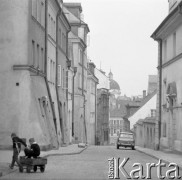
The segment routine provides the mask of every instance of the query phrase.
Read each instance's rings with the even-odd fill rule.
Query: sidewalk
[[[175,152],[175,153],[169,150],[160,151],[156,151],[152,149],[145,148],[137,146],[135,147],[137,151],[144,153],[154,158],[159,159],[160,159],[166,163],[176,163],[182,171],[182,153],[178,152]]]
[[[87,146],[82,148],[78,147],[78,144],[73,144],[65,147],[61,147],[57,150],[43,151],[42,150],[40,156],[42,157],[57,156],[66,155],[70,155],[79,154],[87,148]],[[8,150],[0,150],[0,177],[13,172],[18,170],[18,167],[15,166],[15,167],[12,171],[9,167],[9,165],[12,159],[12,151]],[[20,156],[24,156],[24,152],[22,151],[21,150]]]

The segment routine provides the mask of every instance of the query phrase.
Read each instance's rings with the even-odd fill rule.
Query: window
[[[37,18],[37,0],[32,0],[32,15],[36,20]]]
[[[116,134],[116,129],[114,129],[114,134]]]
[[[41,61],[40,68],[42,71],[43,73],[44,71],[44,50],[45,49],[41,48]]]
[[[44,28],[45,26],[45,5],[44,0],[32,0],[32,15]]]
[[[53,60],[53,69],[52,74],[53,72],[53,78],[52,82],[55,83],[55,71],[56,73],[55,68],[55,62]]]
[[[53,21],[53,36],[55,40],[56,38],[56,24],[54,20]]]
[[[156,110],[155,109],[151,109],[151,117],[155,117],[156,115]]]
[[[61,40],[62,40],[61,29],[59,27],[58,36],[58,44],[62,49],[62,45]]]
[[[41,11],[40,0],[37,0],[37,21],[40,22],[41,20]]]
[[[59,87],[60,86],[61,86],[62,81],[61,78],[62,78],[61,73],[62,73],[61,69],[61,65],[58,65],[58,82],[57,82]]]
[[[104,141],[108,141],[108,131],[104,131]]]
[[[163,125],[163,137],[166,137],[166,133],[167,129],[166,126],[166,122],[164,122]]]
[[[164,62],[168,61],[167,60],[167,40],[165,40],[164,43]]]
[[[50,60],[50,80],[52,83],[53,79],[53,72],[52,74],[53,70],[53,62],[54,61]]]
[[[110,125],[113,125],[113,120],[110,120]]]
[[[82,63],[82,51],[83,50],[79,49],[79,53],[78,62],[81,63]]]
[[[35,66],[35,43],[32,39],[32,65]]]
[[[40,12],[41,10],[40,15],[40,22],[43,27],[45,27],[45,5],[44,1],[41,1],[41,3],[40,7],[41,5]]]
[[[176,33],[177,32],[173,33],[173,57],[177,56],[176,55]]]
[[[65,88],[65,70],[63,68],[62,73],[62,87]]]
[[[110,133],[112,137],[113,135],[113,129],[110,129]]]
[[[47,77],[48,81],[51,81],[51,71],[50,73],[51,69],[51,62],[48,56],[47,70]]]
[[[80,88],[82,88],[82,75],[79,73],[78,75],[79,87]]]
[[[37,60],[36,58],[37,64],[37,68],[39,68],[40,62],[39,47],[39,44],[37,44]]]

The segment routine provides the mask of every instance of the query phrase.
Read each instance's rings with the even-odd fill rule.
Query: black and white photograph
[[[124,180],[131,179],[148,179],[155,180],[182,179],[182,0],[0,0],[0,180],[100,180],[119,179]]]

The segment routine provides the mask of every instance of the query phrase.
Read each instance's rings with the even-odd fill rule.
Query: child
[[[35,142],[34,138],[30,138],[29,140],[30,144],[30,150],[29,148],[25,148],[24,153],[25,151],[25,155],[29,158],[33,157],[36,158],[38,158],[36,157],[40,155],[40,149],[39,145]]]
[[[11,136],[13,144],[13,153],[11,165],[9,166],[12,170],[16,161],[16,163],[17,163],[20,168],[22,168],[22,166],[19,161],[18,158],[18,156],[20,152],[21,148],[21,144],[22,144],[26,147],[27,147],[26,143],[14,133],[12,133]]]

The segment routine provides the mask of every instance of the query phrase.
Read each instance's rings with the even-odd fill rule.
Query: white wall
[[[97,89],[105,88],[106,89],[110,89],[110,87],[109,78],[107,76],[100,72],[101,71],[95,68],[95,75],[98,79],[99,80],[99,84],[97,85]]]
[[[143,119],[150,116],[151,114],[151,109],[156,109],[156,105],[157,95],[155,95],[142,107],[132,116],[127,119],[130,121],[130,129],[132,129],[134,125],[139,119]]]

